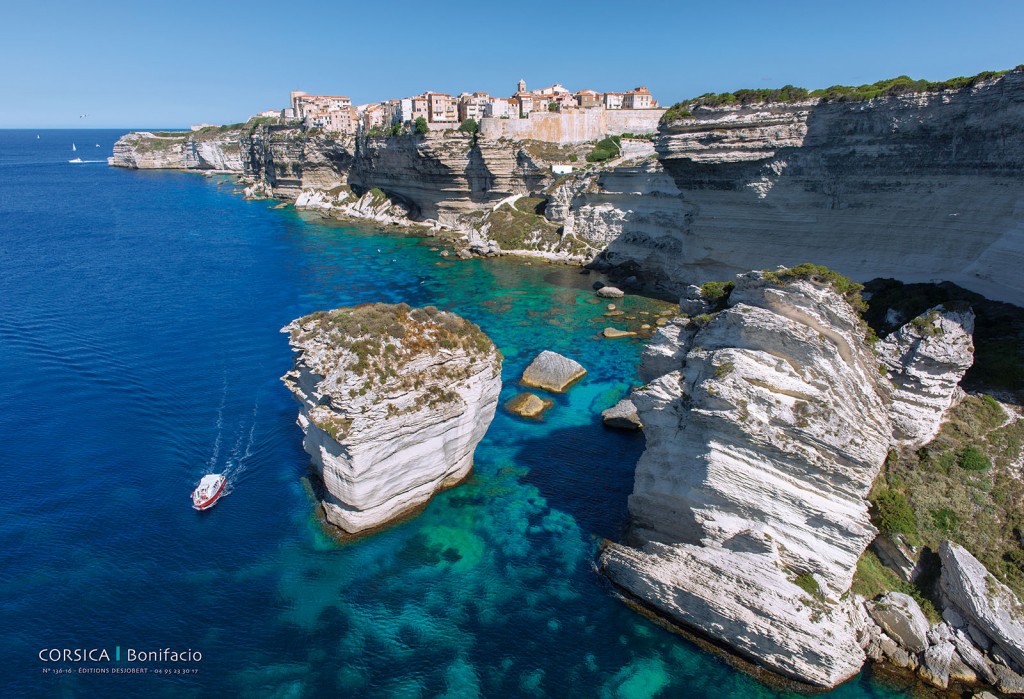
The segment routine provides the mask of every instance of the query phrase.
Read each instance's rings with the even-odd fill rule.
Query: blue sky
[[[508,95],[521,77],[533,88],[559,81],[571,89],[623,90],[644,83],[664,105],[706,92],[792,84],[813,88],[836,84],[861,84],[901,74],[935,80],[1024,64],[1024,2],[920,0],[784,2],[711,1],[575,2],[524,0],[465,2],[320,2],[182,0],[162,5],[127,1],[59,2],[37,1],[6,4],[0,31],[0,127],[183,127],[195,122],[235,123],[260,110],[285,106],[289,89],[351,96],[355,104],[410,95],[429,89],[455,93],[468,89]]]

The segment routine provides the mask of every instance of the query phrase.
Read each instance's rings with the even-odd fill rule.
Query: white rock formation
[[[784,675],[819,686],[834,686],[856,673],[865,659],[845,605],[837,601],[850,585],[859,556],[876,533],[868,518],[866,495],[885,458],[891,434],[877,363],[863,338],[865,331],[852,307],[829,287],[798,279],[778,286],[756,272],[740,275],[727,307],[692,337],[679,340],[689,346],[684,363],[632,395],[647,436],[647,448],[638,465],[629,505],[636,549],[612,544],[602,553],[602,567],[616,584],[671,618]],[[795,581],[818,588],[820,595],[807,594]],[[660,350],[657,361],[667,363],[675,355]]]
[[[298,420],[305,434],[303,444],[325,486],[323,505],[328,520],[351,534],[383,525],[425,504],[434,493],[462,481],[471,471],[474,450],[493,418],[501,385],[501,355],[479,328],[453,314],[432,308],[412,309],[405,305],[371,304],[305,316],[284,327],[297,354],[294,368],[282,378],[301,405]]]
[[[639,419],[636,407],[629,398],[624,398],[611,407],[601,412],[603,424],[612,428],[628,430],[638,430],[642,429],[642,424]]]
[[[937,306],[911,321],[879,342],[876,347],[879,359],[889,370],[889,375],[895,387],[891,408],[895,441],[902,445],[916,447],[931,441],[938,433],[944,413],[950,407],[956,387],[973,362],[974,312],[969,308],[950,310]]]
[[[924,651],[928,646],[927,634],[931,626],[916,601],[908,595],[896,592],[890,592],[876,602],[867,602],[866,607],[872,619],[880,625],[885,632],[909,651],[916,653]]]
[[[521,381],[524,385],[541,388],[554,392],[560,393],[565,391],[574,383],[587,373],[585,368],[576,361],[554,352],[545,349],[536,357],[524,371]]]
[[[993,577],[981,562],[961,546],[945,540],[940,546],[939,554],[942,564],[940,584],[943,592],[964,618],[982,632],[1020,668],[1024,668],[1024,606],[1012,591]]]
[[[194,132],[137,132],[126,134],[115,143],[112,154],[107,163],[112,166],[139,169],[174,169],[228,172],[243,172],[242,152],[239,142],[240,128],[215,127]]]
[[[294,205],[297,210],[317,211],[326,217],[337,218],[354,218],[368,220],[387,225],[397,225],[406,226],[410,224],[408,209],[399,203],[393,202],[378,192],[370,191],[360,196],[353,195],[350,190],[344,189],[334,194],[318,189],[305,189],[297,198]]]

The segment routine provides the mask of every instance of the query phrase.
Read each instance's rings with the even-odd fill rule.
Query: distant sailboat
[[[73,152],[77,150],[77,149],[74,143],[72,145],[72,150]]]
[[[80,157],[76,157],[76,158],[71,159],[67,162],[72,163],[81,163],[83,162],[81,158]],[[77,149],[74,143],[72,145],[72,150],[73,152],[77,150]]]
[[[41,138],[40,135],[37,134],[37,140],[39,140]]]

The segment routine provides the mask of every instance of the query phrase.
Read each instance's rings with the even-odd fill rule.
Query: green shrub
[[[991,468],[991,462],[985,454],[979,449],[973,446],[969,446],[959,451],[957,455],[957,462],[960,467],[968,471],[983,471]]]
[[[809,594],[815,597],[821,597],[822,595],[820,588],[815,578],[810,573],[800,573],[792,580],[796,585]]]
[[[822,265],[806,262],[791,268],[775,271],[767,270],[763,273],[765,279],[775,283],[784,284],[791,280],[800,279],[830,285],[838,293],[843,296],[858,313],[865,311],[867,307],[860,294],[864,287],[845,276]]]
[[[881,488],[872,502],[877,512],[879,529],[888,534],[901,534],[912,536],[916,533],[917,525],[915,515],[903,493],[889,488]]]
[[[701,293],[704,298],[721,309],[724,308],[730,294],[735,287],[734,281],[724,282],[719,282],[711,281],[700,286]]]
[[[414,123],[414,130],[416,134],[421,135],[425,135],[429,132],[429,128],[427,120],[423,117],[418,117]]]
[[[610,159],[618,155],[621,151],[620,145],[622,140],[617,136],[609,136],[597,142],[592,152],[586,156],[587,162],[599,162]]]
[[[476,134],[479,130],[479,125],[477,121],[471,118],[466,118],[461,124],[458,129],[458,131],[472,134]]]
[[[931,514],[934,526],[938,529],[948,534],[955,532],[960,522],[960,517],[952,509],[946,508],[942,508],[937,510],[931,510]]]

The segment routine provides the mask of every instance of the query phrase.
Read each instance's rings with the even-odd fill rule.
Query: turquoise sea
[[[446,261],[431,241],[328,225],[267,202],[245,202],[223,177],[110,169],[103,162],[70,164],[72,141],[84,160],[103,160],[121,131],[0,131],[0,461],[5,489],[0,508],[0,696],[293,697],[772,697],[780,694],[626,608],[593,568],[599,541],[622,536],[635,462],[643,449],[643,436],[603,429],[597,413],[622,397],[636,380],[640,341],[601,339],[604,305],[593,303],[592,278],[570,268],[503,260]],[[499,412],[479,448],[471,480],[437,497],[419,517],[352,544],[340,544],[325,533],[304,480],[308,470],[295,404],[279,380],[292,361],[282,326],[302,313],[371,301],[404,302],[450,309],[480,324],[505,354],[503,401],[515,395],[518,375],[537,352],[550,348],[580,361],[590,372],[537,423]],[[228,470],[233,491],[208,513],[193,512],[188,495],[202,473]],[[864,674],[828,696],[848,698],[903,696],[896,689]],[[164,650],[201,652],[201,661],[127,661],[127,653]],[[84,662],[43,660],[55,649],[105,650],[111,659]],[[623,308],[639,319],[668,307],[664,303],[628,297]]]

